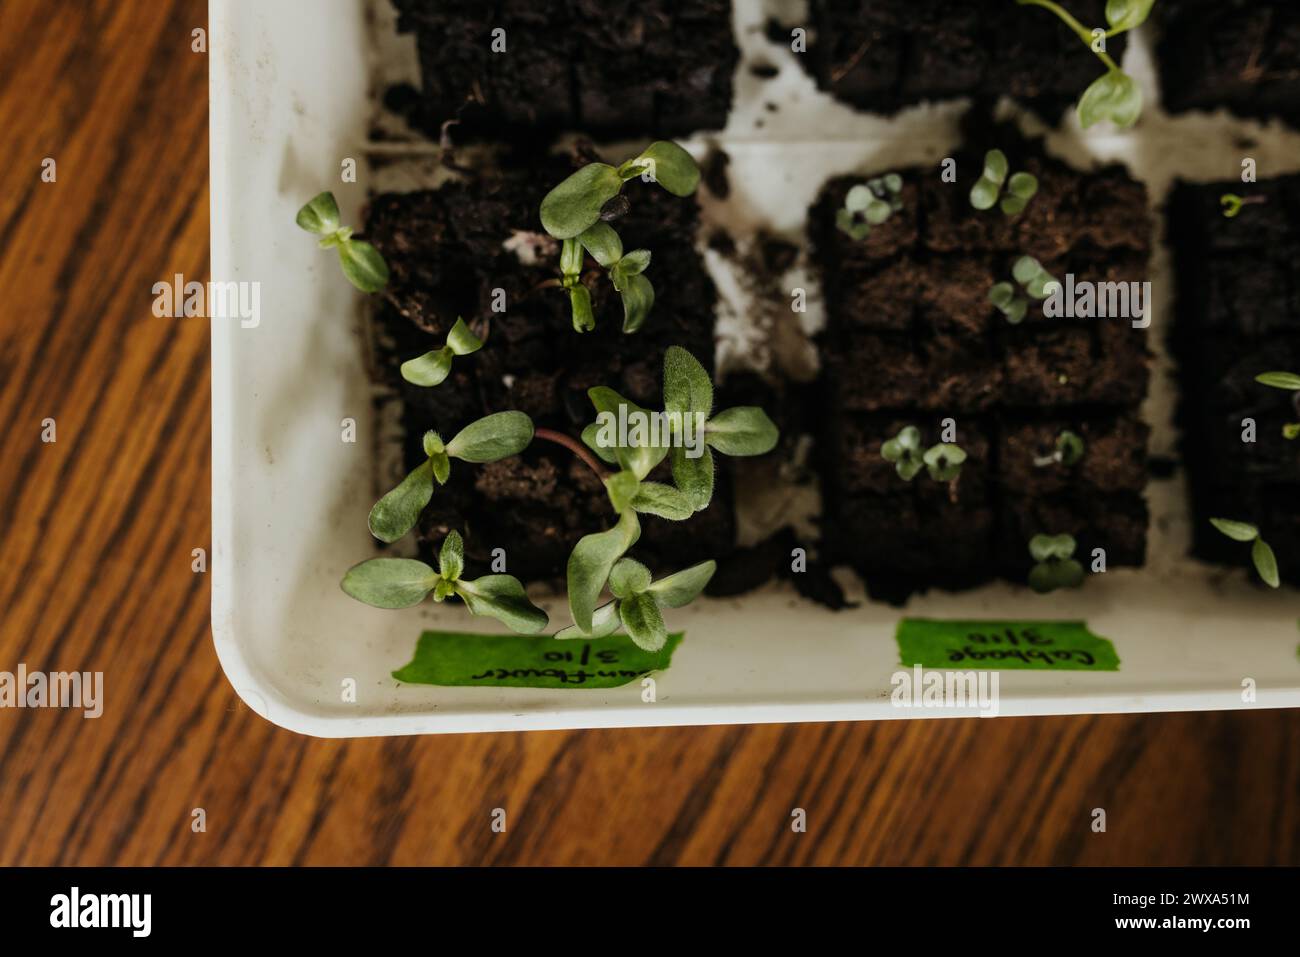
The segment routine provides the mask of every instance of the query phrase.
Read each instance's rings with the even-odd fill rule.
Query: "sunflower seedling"
[[[1297,411],[1300,411],[1300,375],[1287,372],[1274,371],[1260,374],[1256,376],[1256,381],[1266,386],[1293,392],[1293,404],[1297,405]],[[1300,422],[1284,424],[1282,434],[1288,441],[1300,437]]]
[[[450,373],[454,357],[468,355],[480,349],[483,343],[459,317],[448,333],[444,346],[402,363],[400,367],[400,372],[404,380],[418,386],[433,387],[444,381]]]
[[[987,210],[998,204],[1006,216],[1011,217],[1021,213],[1040,188],[1036,177],[1026,172],[1015,172],[1008,178],[1008,162],[1004,153],[997,148],[986,153],[981,177],[972,188],[970,194],[970,203],[976,210]]]
[[[624,183],[639,176],[646,182],[655,182],[679,198],[694,194],[701,174],[691,155],[675,143],[660,140],[617,167],[602,163],[590,163],[569,176],[549,192],[540,205],[540,219],[547,233],[562,242],[560,257],[560,284],[569,294],[574,329],[582,333],[596,327],[589,289],[581,281],[585,253],[589,253],[607,272],[624,305],[624,333],[638,331],[654,304],[654,287],[644,273],[650,261],[650,253],[642,248],[625,253],[618,233],[606,222],[619,214],[608,206],[621,193]]]
[[[922,452],[920,431],[914,426],[904,426],[896,436],[882,443],[881,453],[883,458],[894,465],[898,475],[906,481],[911,481],[924,468],[933,480],[941,482],[950,482],[958,478],[967,455],[960,446],[950,443],[939,443]]]
[[[1012,273],[1016,283],[1023,289],[1023,294],[1013,283],[1004,281],[997,283],[989,290],[989,300],[1006,318],[1009,323],[1018,324],[1025,318],[1029,303],[1028,297],[1038,300],[1046,299],[1051,293],[1053,285],[1059,285],[1058,281],[1042,267],[1038,260],[1029,256],[1022,256],[1014,263]]]
[[[510,575],[494,574],[471,580],[463,580],[464,562],[463,540],[457,531],[451,531],[440,548],[438,571],[418,560],[386,557],[367,560],[352,567],[341,581],[342,589],[350,596],[372,606],[387,609],[399,609],[416,605],[432,592],[434,602],[441,602],[454,595],[463,601],[472,615],[491,617],[500,621],[517,633],[536,634],[545,629],[549,621],[547,613],[531,603],[518,579]]]
[[[1036,563],[1029,573],[1028,583],[1035,592],[1046,593],[1062,588],[1076,588],[1082,584],[1085,574],[1082,565],[1073,557],[1077,546],[1074,537],[1068,534],[1054,535],[1039,534],[1032,537],[1029,543],[1030,554]]]
[[[353,238],[353,229],[340,225],[340,213],[331,191],[318,194],[297,212],[296,223],[302,229],[320,237],[318,245],[322,248],[336,248],[343,274],[357,288],[366,293],[377,293],[383,290],[389,279],[388,266],[380,253],[370,243]]]
[[[1060,463],[1068,467],[1077,464],[1083,457],[1085,450],[1085,442],[1080,436],[1070,430],[1063,430],[1057,437],[1055,441],[1053,451],[1049,454],[1036,457],[1033,464],[1038,467],[1045,467]]]
[[[1136,28],[1146,20],[1155,0],[1106,0],[1105,15],[1110,29],[1093,31],[1085,27],[1055,0],[1015,0],[1020,5],[1038,6],[1051,12],[1070,28],[1079,38],[1105,65],[1106,71],[1088,86],[1077,104],[1077,111],[1082,127],[1087,128],[1102,120],[1109,120],[1121,128],[1132,126],[1140,116],[1142,108],[1142,93],[1134,79],[1122,71],[1105,49],[1105,40]]]
[[[371,533],[382,542],[394,543],[417,524],[420,514],[432,498],[435,484],[442,485],[449,479],[451,458],[471,463],[485,463],[497,461],[519,453],[532,441],[534,430],[531,419],[523,412],[509,411],[486,416],[468,425],[445,444],[437,432],[427,431],[423,437],[423,449],[428,458],[405,477],[400,484],[381,498],[372,508],[368,522]]]
[[[557,639],[607,637],[622,628],[638,646],[648,651],[658,651],[666,643],[668,635],[661,609],[683,607],[699,596],[716,571],[716,562],[708,560],[654,582],[647,567],[632,559],[622,558],[613,565],[608,580],[609,590],[615,599],[593,611],[591,634],[584,634],[575,626],[570,626],[555,634]]]
[[[1251,557],[1255,568],[1261,579],[1272,588],[1278,588],[1280,584],[1279,573],[1275,555],[1272,549],[1260,536],[1259,529],[1254,525],[1239,521],[1220,518],[1210,518],[1210,523],[1219,531],[1232,540],[1245,543],[1252,543]]]
[[[836,227],[856,241],[863,240],[870,234],[872,227],[880,225],[887,221],[892,214],[901,210],[903,205],[901,197],[902,179],[899,174],[891,172],[869,180],[864,184],[857,184],[848,190],[843,207],[836,211]]]

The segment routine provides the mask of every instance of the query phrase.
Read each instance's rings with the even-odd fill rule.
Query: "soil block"
[[[1097,58],[1059,19],[1044,9],[962,0],[811,0],[809,21],[814,28],[805,62],[820,87],[840,99],[869,112],[889,113],[922,101],[966,97],[993,100],[1004,94],[1036,108],[1051,120],[1072,104],[1105,69]],[[1104,0],[1074,0],[1068,7],[1083,23],[1104,24]],[[1108,50],[1117,61],[1122,57],[1125,40],[1120,36],[1108,40]]]
[[[580,131],[595,136],[671,137],[724,126],[732,95],[732,77],[740,54],[733,41],[731,6],[727,0],[506,0],[485,3],[474,0],[392,0],[399,13],[398,30],[416,34],[423,88],[413,103],[390,96],[390,104],[405,112],[414,124],[436,136],[445,121],[459,120],[457,133],[499,139],[520,139],[562,131]]]
[[[646,407],[661,408],[662,356],[669,345],[681,345],[712,370],[715,290],[694,247],[699,206],[637,181],[624,190],[630,209],[614,222],[627,248],[648,248],[654,257],[647,274],[657,289],[654,309],[639,333],[622,334],[622,305],[604,273],[588,258],[584,280],[591,289],[598,328],[582,335],[573,330],[567,294],[545,282],[558,276],[558,244],[541,231],[537,210],[544,194],[576,167],[566,158],[506,167],[472,180],[451,182],[435,190],[376,196],[369,210],[367,233],[391,266],[390,298],[377,314],[380,372],[402,397],[408,468],[421,461],[421,435],[431,427],[447,439],[467,423],[490,412],[517,409],[530,415],[536,424],[577,436],[595,417],[586,389],[605,384]],[[567,449],[536,439],[523,455],[481,467],[454,461],[449,484],[437,490],[418,527],[422,550],[429,554],[451,528],[463,532],[470,560],[487,563],[494,548],[506,549],[508,572],[526,580],[561,580],[569,553],[579,537],[612,526],[613,516],[604,490],[592,472]],[[643,535],[631,553],[660,572],[709,557],[723,558],[735,540],[728,465],[720,458],[718,486],[713,505],[683,523],[642,515]],[[399,363],[441,345],[457,316],[488,325],[488,342],[479,352],[455,360],[451,376],[439,386],[424,389],[402,381]],[[493,312],[493,301],[504,302],[505,312]]]
[[[1182,398],[1178,415],[1192,498],[1193,554],[1206,560],[1249,566],[1249,547],[1223,536],[1208,523],[1211,516],[1236,519],[1257,525],[1277,556],[1283,581],[1296,582],[1300,563],[1300,441],[1283,438],[1282,425],[1300,420],[1295,394],[1255,383],[1257,374],[1269,371],[1300,371],[1300,220],[1300,175],[1246,184],[1237,181],[1208,184],[1176,184],[1167,207],[1177,280],[1176,318],[1170,345],[1178,364]],[[1218,197],[1229,192],[1264,200],[1244,206],[1236,217],[1224,218]],[[1254,442],[1249,441],[1248,419],[1255,422]]]
[[[1047,318],[1035,302],[1023,322],[1012,326],[987,300],[991,286],[1010,277],[1012,264],[1022,255],[1033,255],[1059,280],[1072,272],[1077,282],[1141,281],[1146,278],[1152,228],[1145,189],[1118,166],[1080,174],[1003,127],[957,156],[956,182],[942,182],[939,166],[901,170],[903,208],[859,241],[834,226],[847,191],[868,176],[837,177],[826,185],[811,213],[810,231],[824,280],[828,324],[820,342],[826,417],[819,442],[824,486],[826,546],[832,559],[858,569],[874,596],[895,600],[925,586],[967,587],[1001,576],[1022,581],[1031,565],[1027,543],[1034,534],[1073,534],[1081,561],[1104,547],[1108,567],[1144,563],[1147,520],[1144,498],[1147,428],[1137,413],[1149,379],[1146,333],[1128,318]],[[924,472],[906,483],[881,455],[881,444],[909,424],[921,429],[923,448],[938,442],[949,418],[968,457],[955,484],[936,482]],[[975,211],[967,199],[987,147],[1003,148],[1012,168],[1037,175],[1041,187],[1024,214],[1010,219],[997,210]],[[1085,441],[1084,458],[1070,465],[1052,459],[1056,438],[1068,430]]]
[[[1156,49],[1163,107],[1170,112],[1226,108],[1239,115],[1249,117],[1280,117],[1293,125],[1300,125],[1300,4],[1292,0],[1161,0],[1152,11],[1161,33]]]

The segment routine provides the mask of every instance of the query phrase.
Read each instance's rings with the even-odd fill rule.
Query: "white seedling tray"
[[[639,681],[611,691],[440,687],[398,684],[389,673],[409,661],[421,630],[497,631],[496,624],[432,602],[400,613],[375,610],[345,597],[337,583],[347,567],[373,553],[365,516],[376,495],[376,432],[360,302],[333,260],[293,224],[297,207],[323,188],[336,192],[346,222],[359,225],[359,211],[375,181],[366,174],[367,132],[375,115],[376,38],[389,24],[362,0],[212,0],[210,8],[212,279],[261,283],[261,320],[255,328],[227,318],[212,322],[213,438],[213,633],[221,663],[240,697],[268,720],[303,733],[332,736],[620,726],[896,718],[973,713],[891,706],[891,676],[901,668],[893,633],[900,617],[1086,620],[1092,631],[1112,640],[1122,663],[1118,672],[1005,671],[1000,674],[1000,714],[1047,714],[1298,706],[1300,702],[1296,591],[1264,592],[1247,584],[1247,548],[1240,570],[1214,570],[1185,559],[1188,523],[1181,480],[1150,483],[1151,520],[1148,567],[1092,576],[1083,589],[1042,597],[1010,584],[916,597],[904,611],[871,601],[836,614],[802,601],[787,587],[772,587],[736,600],[703,600],[670,615],[669,626],[687,634],[647,704]],[[725,132],[686,143],[698,156],[712,139],[730,153],[732,194],[725,204],[702,195],[706,217],[739,235],[759,227],[799,239],[807,207],[828,175],[938,162],[953,146],[962,103],[917,107],[888,120],[854,112],[819,93],[788,51],[763,40],[761,2],[740,0],[735,31],[746,61],[761,59],[781,68],[778,77],[762,82],[741,65],[736,77],[736,105]],[[1048,137],[1049,150],[1083,167],[1098,159],[1123,161],[1146,184],[1157,207],[1174,175],[1203,180],[1232,178],[1244,154],[1256,157],[1262,179],[1300,166],[1300,135],[1220,115],[1170,118],[1159,111],[1146,46],[1140,33],[1125,63],[1145,86],[1148,106],[1136,131],[1083,134],[1072,121]],[[760,346],[734,265],[709,256],[720,289],[719,358],[726,367],[767,361]],[[1159,356],[1145,413],[1153,428],[1152,451],[1169,453],[1177,440],[1168,421],[1175,401],[1167,360]],[[1157,311],[1147,339],[1158,351],[1171,317],[1169,260],[1162,244],[1152,262]],[[569,621],[562,597],[537,596],[558,628]],[[340,163],[350,156],[361,166],[357,184],[340,183]],[[356,420],[357,442],[342,442],[343,419]],[[1254,702],[1243,703],[1243,681],[1257,688]],[[816,304],[803,320],[811,332],[819,320]],[[1047,15],[1008,9],[1006,16]]]

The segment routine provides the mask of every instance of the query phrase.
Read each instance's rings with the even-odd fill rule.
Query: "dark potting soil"
[[[970,96],[991,101],[1004,94],[1039,110],[1050,121],[1071,105],[1104,70],[1099,60],[1064,23],[1046,10],[987,0],[870,0],[811,0],[808,23],[783,22],[768,33],[775,42],[791,43],[791,28],[813,26],[804,62],[820,87],[840,99],[869,112],[889,113],[922,101]],[[1074,0],[1068,7],[1084,24],[1104,24],[1104,0]],[[1108,41],[1108,51],[1117,60],[1121,59],[1126,41],[1119,35]]]
[[[828,322],[822,341],[824,404],[829,411],[820,440],[826,543],[831,558],[857,568],[873,596],[898,601],[922,586],[970,587],[1001,575],[1022,582],[1031,564],[1027,545],[1033,534],[1072,534],[1081,560],[1104,547],[1108,567],[1143,564],[1146,538],[1146,427],[1137,415],[1149,378],[1146,333],[1126,318],[1048,319],[1035,303],[1023,323],[1012,326],[987,300],[994,282],[1011,279],[1011,266],[1022,255],[1033,255],[1058,280],[1073,272],[1077,281],[1140,281],[1146,278],[1152,226],[1144,188],[1119,167],[1079,174],[1003,126],[972,137],[957,159],[956,183],[942,182],[939,166],[902,170],[904,207],[860,242],[837,230],[833,220],[848,190],[867,176],[843,176],[828,183],[811,213],[810,230],[824,281]],[[882,443],[908,424],[920,428],[925,448],[937,442],[946,418],[956,420],[957,442],[969,456],[955,485],[933,481],[925,472],[905,483],[880,453]],[[1036,174],[1041,188],[1022,215],[974,211],[967,199],[987,147],[1003,148],[1013,169]],[[1033,464],[1051,453],[1056,437],[1067,428],[1085,438],[1085,458],[1074,466]]]
[[[575,436],[596,417],[585,390],[603,384],[648,407],[661,408],[662,355],[669,345],[681,345],[712,369],[715,290],[694,247],[698,205],[636,180],[628,186],[629,210],[615,224],[627,249],[646,247],[654,256],[647,273],[656,288],[656,302],[647,323],[634,336],[621,333],[622,302],[590,258],[584,278],[591,289],[598,328],[582,335],[573,330],[567,296],[558,288],[538,288],[558,274],[558,244],[541,231],[537,210],[544,194],[577,166],[565,157],[512,165],[473,181],[450,183],[436,190],[376,196],[370,208],[366,233],[390,263],[392,300],[380,308],[381,365],[387,380],[402,395],[408,468],[421,461],[421,435],[432,427],[447,440],[466,423],[492,412],[518,408],[536,423]],[[422,549],[430,554],[450,529],[463,532],[468,556],[484,570],[494,548],[505,548],[508,572],[526,580],[561,580],[569,552],[579,538],[613,524],[606,493],[591,471],[568,449],[537,439],[521,456],[482,466],[454,461],[449,484],[437,490],[418,527]],[[643,535],[631,553],[659,572],[726,554],[735,542],[728,465],[719,458],[718,490],[712,505],[684,523],[642,516]],[[448,329],[458,316],[487,325],[488,341],[481,351],[455,360],[451,376],[439,386],[423,389],[400,380],[399,363],[442,344]],[[504,295],[505,312],[491,311],[497,289]]]
[[[445,121],[459,120],[456,134],[515,140],[569,129],[604,138],[619,136],[675,136],[724,127],[732,96],[732,77],[740,54],[733,41],[731,5],[727,0],[512,0],[486,4],[477,0],[392,0],[399,13],[398,29],[416,34],[422,78],[419,97],[397,94],[388,100],[415,125],[436,137]],[[493,42],[506,45],[503,52],[493,52]]]
[[[1300,4],[1292,0],[1163,0],[1155,5],[1153,18],[1160,28],[1156,52],[1163,107],[1170,112],[1226,108],[1239,115],[1250,117],[1280,117],[1293,125],[1300,125]]]
[[[1254,523],[1275,551],[1284,583],[1300,580],[1300,443],[1282,436],[1283,424],[1300,421],[1296,394],[1255,383],[1254,376],[1269,371],[1300,372],[1300,235],[1300,175],[1254,183],[1177,184],[1168,203],[1169,233],[1173,247],[1177,284],[1176,319],[1169,341],[1180,371],[1182,450],[1191,488],[1193,515],[1193,554],[1210,561],[1249,566],[1249,546],[1226,538],[1208,523],[1212,516]],[[1224,218],[1219,198],[1227,192],[1264,201],[1245,205],[1235,218]],[[1248,443],[1248,418],[1255,423],[1255,441]]]

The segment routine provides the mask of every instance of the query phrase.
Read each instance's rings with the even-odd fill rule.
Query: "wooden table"
[[[20,864],[973,863],[1300,863],[1300,712],[979,720],[487,735],[338,742],[301,738],[263,721],[240,703],[220,671],[209,632],[207,575],[191,572],[191,551],[210,542],[208,321],[153,317],[151,285],[176,273],[204,279],[208,266],[206,54],[191,52],[191,30],[205,25],[206,5],[198,0],[3,0],[0,11],[0,524],[0,670],[103,670],[106,711],[93,721],[63,710],[0,710],[0,864]],[[807,833],[791,831],[792,809],[806,809]],[[507,832],[493,833],[492,811],[507,809]],[[1098,807],[1108,812],[1105,834],[1090,828]],[[42,442],[44,419],[55,419],[55,443]],[[41,181],[46,157],[55,159],[56,181]],[[193,829],[195,808],[203,808],[207,830]]]

